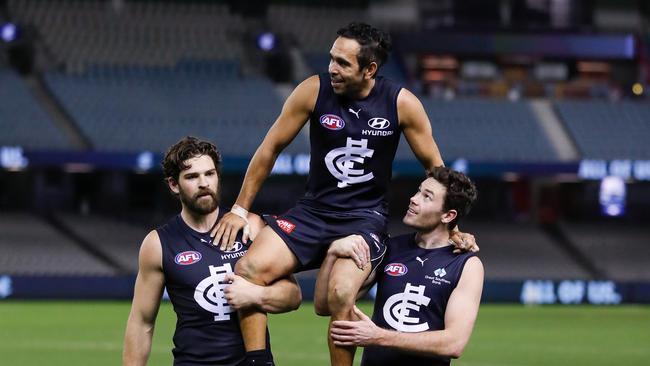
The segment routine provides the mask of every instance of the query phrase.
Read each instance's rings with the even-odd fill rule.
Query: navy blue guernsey
[[[244,359],[245,351],[238,320],[237,312],[231,309],[223,295],[225,285],[224,276],[234,270],[235,264],[246,252],[250,243],[242,244],[241,233],[237,236],[234,248],[228,252],[221,251],[218,246],[212,245],[209,232],[201,233],[191,229],[178,214],[157,230],[162,246],[162,264],[165,281],[165,285],[177,317],[176,329],[173,339],[175,346],[173,350],[174,364],[178,366],[211,365],[237,365]],[[221,208],[218,219],[219,221],[225,212]]]
[[[310,118],[310,139],[311,151],[310,170],[304,202],[311,205],[333,210],[364,209],[374,209],[386,213],[386,194],[392,171],[392,164],[400,137],[400,132],[397,109],[397,99],[401,86],[380,76],[376,78],[374,87],[366,98],[357,100],[334,94],[329,73],[320,74],[320,88],[316,104]]]
[[[380,327],[405,332],[421,332],[445,329],[444,316],[449,297],[457,285],[466,261],[476,254],[472,253],[454,254],[452,245],[434,249],[423,249],[415,243],[415,233],[392,238],[388,241],[386,254],[381,267],[382,271],[377,273],[377,293],[372,320]],[[364,351],[361,366],[400,365],[419,366],[450,365],[450,359],[445,357],[433,357],[403,352],[395,349],[378,347],[367,347]]]

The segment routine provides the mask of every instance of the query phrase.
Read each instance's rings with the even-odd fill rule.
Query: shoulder
[[[296,88],[295,91],[299,91],[302,93],[307,93],[311,95],[317,95],[319,91],[321,83],[320,75],[313,75],[302,81]]]
[[[144,239],[141,245],[139,255],[139,259],[141,267],[143,266],[150,267],[161,267],[162,259],[162,252],[161,241],[159,236],[157,230],[152,230]]]
[[[287,108],[300,110],[313,109],[320,90],[320,79],[319,75],[313,75],[300,83],[293,91],[285,103],[285,109]]]
[[[408,89],[402,88],[399,93],[397,99],[397,106],[398,114],[400,118],[400,124],[409,124],[413,121],[421,120],[418,117],[424,113],[424,108],[420,100],[410,91]]]
[[[465,259],[465,260],[460,277],[460,281],[463,281],[464,279],[479,280],[482,282],[484,274],[484,269],[483,264],[479,257],[475,255],[472,255]]]
[[[398,95],[397,100],[397,105],[399,109],[409,109],[420,106],[422,105],[420,101],[412,92],[405,88],[401,88]]]

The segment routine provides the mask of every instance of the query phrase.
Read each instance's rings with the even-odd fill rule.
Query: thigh
[[[239,274],[245,272],[244,276],[256,283],[260,283],[269,284],[280,278],[285,277],[294,272],[299,263],[296,257],[281,238],[270,228],[267,226],[262,229],[253,242],[247,252],[237,263],[235,272]]]

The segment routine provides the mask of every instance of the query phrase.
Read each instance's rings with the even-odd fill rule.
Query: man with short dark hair
[[[410,200],[410,205],[403,219],[404,223],[414,228],[417,232],[389,239],[380,271],[376,272],[377,292],[372,320],[354,306],[354,311],[360,321],[333,321],[330,335],[337,346],[366,346],[361,366],[391,366],[399,364],[413,366],[450,365],[450,358],[459,358],[470,337],[479,307],[483,282],[483,267],[479,258],[472,252],[455,253],[455,247],[449,243],[450,233],[459,221],[468,214],[478,194],[474,185],[465,175],[441,166],[431,171]],[[339,257],[350,257],[359,249],[355,237],[346,237],[333,243],[323,264],[324,269],[329,266]],[[322,314],[328,311],[324,293],[328,282],[326,270],[318,274],[316,307]]]
[[[430,123],[421,103],[412,93],[393,82],[377,75],[378,70],[386,61],[391,48],[390,37],[384,32],[364,23],[352,23],[338,31],[331,50],[328,73],[313,76],[300,83],[286,101],[281,113],[252,158],[236,203],[215,229],[215,242],[228,249],[233,238],[246,224],[245,216],[262,184],[269,174],[279,153],[296,137],[306,122],[310,121],[311,156],[307,192],[294,208],[281,215],[264,217],[268,225],[257,237],[248,254],[236,267],[235,272],[255,284],[266,285],[292,272],[319,267],[332,241],[356,233],[369,245],[369,252],[358,265],[348,258],[341,258],[331,269],[329,296],[332,319],[353,319],[352,307],[359,288],[383,255],[387,229],[387,204],[386,195],[392,171],[392,164],[402,132],[418,159],[427,171],[444,164],[433,138]],[[249,356],[248,365],[256,365],[265,362],[259,355],[264,355],[266,316],[262,311],[240,311],[242,331]],[[329,341],[332,365],[350,365],[354,354],[354,349],[338,347]],[[469,247],[474,244],[472,236],[458,234],[455,238],[461,244],[464,238]]]
[[[243,307],[253,307],[268,312],[286,312],[297,308],[301,300],[300,290],[294,279],[281,279],[269,286],[263,287],[248,283],[233,273],[235,264],[246,252],[250,244],[238,236],[232,249],[224,252],[212,244],[209,232],[227,211],[219,206],[221,157],[213,144],[187,136],[169,149],[162,164],[165,178],[171,192],[179,198],[182,206],[181,212],[167,223],[147,235],[142,244],[139,256],[139,267],[132,306],[127,325],[124,344],[123,365],[145,365],[149,356],[155,321],[164,287],[166,288],[177,315],[177,324],[174,336],[174,365],[238,365],[244,360],[245,350],[239,327],[236,310]],[[250,214],[251,236],[255,236],[264,223],[258,216]]]

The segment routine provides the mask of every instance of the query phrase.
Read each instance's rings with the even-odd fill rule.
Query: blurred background
[[[326,71],[336,30],[353,20],[365,21],[392,33],[394,48],[389,61],[378,73],[403,84],[420,98],[431,120],[434,135],[446,164],[469,175],[479,187],[479,200],[460,229],[476,234],[486,272],[484,303],[619,305],[650,304],[650,3],[639,0],[350,0],[340,1],[258,0],[251,1],[165,0],[0,0],[0,301],[0,313],[28,299],[131,299],[139,246],[146,233],[176,214],[180,207],[163,182],[160,164],[164,150],[187,134],[214,141],[224,156],[223,205],[233,204],[249,160],[295,85],[310,75]],[[260,213],[280,213],[292,206],[303,193],[309,158],[308,132],[305,128],[281,156],[252,209]],[[409,231],[400,222],[410,198],[424,174],[404,140],[397,151],[390,197],[392,235]],[[312,297],[314,273],[299,275],[306,300]],[[650,341],[647,305],[644,309],[645,339]],[[632,353],[647,361],[650,355],[639,348]]]

